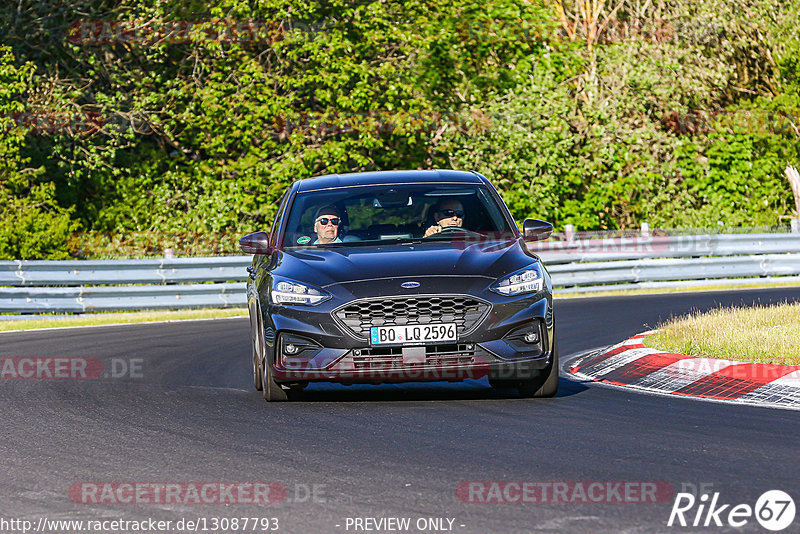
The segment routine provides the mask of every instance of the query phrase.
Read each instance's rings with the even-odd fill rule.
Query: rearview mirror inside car
[[[553,230],[553,225],[545,221],[534,219],[525,219],[523,225],[523,232],[525,240],[531,240],[535,241],[547,239],[551,234]]]
[[[248,254],[271,254],[271,249],[269,245],[269,233],[264,231],[258,231],[247,235],[239,239],[239,245],[242,251]]]
[[[393,189],[390,190],[383,193],[378,194],[373,201],[373,207],[378,208],[391,208],[411,206],[412,204],[412,197],[406,193],[403,193]]]

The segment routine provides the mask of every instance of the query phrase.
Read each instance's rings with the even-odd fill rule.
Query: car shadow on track
[[[456,383],[444,382],[389,384],[372,385],[368,384],[357,384],[349,386],[333,383],[315,383],[308,386],[297,400],[299,402],[366,402],[411,401],[472,400],[509,400],[543,402],[552,402],[556,399],[573,395],[588,389],[584,384],[563,377],[559,378],[559,390],[554,399],[525,399],[520,397],[515,388],[492,388],[486,379],[476,380],[471,379]]]

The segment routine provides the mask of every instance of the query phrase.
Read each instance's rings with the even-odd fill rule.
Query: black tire
[[[261,391],[263,387],[263,377],[262,379],[263,371],[260,362],[261,359],[256,349],[256,345],[255,340],[252,340],[252,357],[251,355],[253,371],[254,386],[256,390]]]
[[[254,365],[254,380],[259,379],[261,387],[256,386],[256,389],[261,391],[264,399],[269,402],[282,401],[288,400],[287,395],[282,387],[273,380],[271,370],[267,357],[267,350],[264,338],[264,334],[260,318],[261,317],[257,317],[257,325],[254,342],[254,358],[258,358],[258,365]],[[258,314],[261,311],[257,309]]]
[[[259,316],[254,317],[250,315],[251,326],[251,362],[253,370],[253,378],[254,388],[258,391],[262,391],[262,378],[263,370],[261,366],[262,355],[261,355],[258,337],[261,330],[261,321]],[[256,314],[260,313],[258,305],[256,307]]]
[[[271,368],[265,360],[263,368],[266,372],[262,372],[262,394],[264,399],[269,402],[282,402],[299,400],[305,385],[294,385],[286,387],[277,384],[272,377]]]
[[[264,399],[269,402],[283,402],[289,400],[289,396],[286,390],[276,383],[272,377],[271,367],[265,357],[263,361],[262,384],[262,394]]]
[[[556,395],[558,388],[559,367],[557,337],[554,329],[553,335],[554,339],[551,360],[548,366],[542,372],[542,374],[532,379],[520,381],[517,386],[520,396],[524,398],[548,398]]]

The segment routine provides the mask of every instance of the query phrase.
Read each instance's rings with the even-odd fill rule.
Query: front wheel
[[[271,368],[266,360],[263,362],[262,383],[262,394],[265,400],[269,402],[277,402],[294,401],[299,399],[305,386],[304,384],[295,384],[285,387],[276,383],[272,377]]]
[[[519,382],[517,388],[521,397],[526,398],[546,398],[555,396],[558,389],[559,366],[558,357],[558,349],[556,333],[554,328],[553,335],[553,346],[550,364],[544,369],[540,375],[532,379],[527,379]]]
[[[286,390],[274,381],[269,363],[265,357],[262,367],[263,368],[262,379],[262,394],[264,399],[269,402],[281,402],[289,400],[289,397]]]
[[[261,359],[258,352],[256,348],[256,344],[255,340],[251,340],[252,342],[252,357],[251,357],[253,369],[253,374],[254,386],[256,390],[261,391],[263,386],[263,378],[262,380],[263,371],[260,364]]]
[[[261,353],[263,356],[260,360],[260,365],[257,366],[258,371],[253,371],[258,373],[261,384],[260,390],[264,399],[269,402],[280,402],[298,400],[305,386],[305,383],[292,384],[291,386],[283,386],[275,382],[272,372],[272,368],[266,355],[266,349],[262,339],[258,339],[261,346]]]
[[[262,392],[262,395],[265,400],[270,402],[279,401],[287,401],[288,397],[284,389],[274,381],[267,356],[267,350],[262,326],[260,320],[256,322],[256,329],[255,336],[253,340],[253,376],[256,389]]]

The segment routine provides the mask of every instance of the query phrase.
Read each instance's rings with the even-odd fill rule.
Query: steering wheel
[[[437,236],[453,234],[457,232],[461,232],[466,233],[479,235],[478,233],[468,229],[462,227],[456,226],[448,226],[446,227],[442,227],[441,231],[430,235],[428,238]]]

